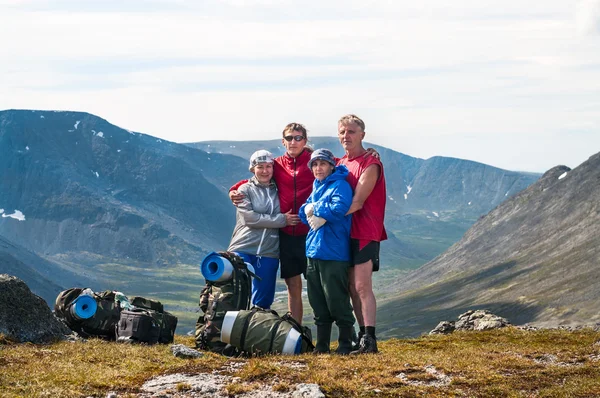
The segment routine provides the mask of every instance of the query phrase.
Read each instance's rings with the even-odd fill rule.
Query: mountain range
[[[197,311],[197,296],[202,283],[196,266],[207,253],[227,247],[234,223],[234,210],[227,196],[227,189],[240,179],[249,178],[247,157],[256,149],[265,148],[276,154],[283,154],[282,140],[234,142],[220,141],[178,144],[115,126],[103,119],[87,113],[20,110],[0,111],[0,236],[2,240],[1,252],[10,254],[11,261],[0,261],[0,273],[18,269],[30,276],[17,275],[27,282],[34,281],[39,288],[48,281],[41,295],[49,301],[61,289],[84,284],[96,289],[122,289],[128,294],[153,295],[186,313]],[[377,276],[388,282],[400,271],[417,267],[437,256],[457,241],[478,218],[536,181],[540,175],[504,170],[480,163],[460,159],[437,157],[425,160],[413,157],[370,143],[379,152],[386,171],[388,194],[385,224],[391,238],[382,245],[383,271]],[[312,137],[311,146],[331,148],[338,157],[342,155],[341,147],[334,137]]]
[[[444,157],[433,157],[426,160],[413,157],[367,142],[365,146],[377,149],[385,170],[388,196],[386,206],[385,224],[388,231],[389,240],[382,243],[382,262],[397,269],[415,268],[434,258],[456,242],[477,219],[511,196],[524,189],[539,178],[539,174],[504,170],[473,161]],[[281,139],[263,141],[234,142],[228,141],[210,141],[187,144],[212,154],[229,154],[247,158],[249,154],[259,149],[267,149],[277,156],[285,152]],[[309,137],[309,145],[314,148],[328,148],[338,157],[343,157],[344,151],[336,137]]]

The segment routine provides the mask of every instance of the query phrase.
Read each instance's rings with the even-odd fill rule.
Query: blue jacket
[[[303,223],[308,224],[304,208],[309,203],[314,203],[313,214],[325,219],[326,223],[316,231],[310,229],[307,236],[306,245],[306,257],[323,260],[350,261],[350,237],[351,215],[345,215],[349,209],[352,202],[353,191],[350,185],[346,180],[348,173],[346,166],[340,165],[322,182],[315,179],[312,192],[306,202],[299,210],[299,215]]]

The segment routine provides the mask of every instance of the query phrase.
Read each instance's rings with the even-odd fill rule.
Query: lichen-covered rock
[[[171,347],[171,351],[175,357],[186,359],[198,358],[203,356],[204,354],[198,351],[188,347],[182,344],[178,344],[176,345],[172,345]]]
[[[44,343],[62,339],[72,332],[55,317],[44,300],[31,292],[28,286],[19,278],[6,274],[0,274],[0,334],[4,334],[9,339],[18,342]]]
[[[455,329],[455,322],[451,321],[441,321],[434,329],[429,332],[429,334],[448,334],[452,333]]]
[[[295,390],[292,393],[292,398],[324,398],[325,396],[321,390],[318,384],[309,384],[303,383],[297,385]]]
[[[428,334],[449,334],[456,330],[463,330],[468,331],[473,330],[480,331],[505,327],[512,324],[506,319],[496,315],[487,310],[470,310],[458,316],[457,322],[449,321],[442,321]]]

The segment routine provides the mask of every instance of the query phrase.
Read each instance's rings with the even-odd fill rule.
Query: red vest
[[[378,164],[380,167],[380,176],[373,189],[373,190],[364,203],[363,208],[352,214],[351,238],[356,239],[372,241],[382,241],[387,239],[387,235],[384,226],[384,219],[386,200],[386,187],[383,166],[380,160],[372,156],[365,156],[361,155],[355,158],[349,159],[346,155],[338,161],[338,165],[343,164],[348,168],[349,172],[347,180],[355,192],[358,181],[365,169],[372,164]]]
[[[304,204],[312,192],[314,177],[307,165],[312,154],[305,150],[295,158],[291,157],[286,153],[279,157],[275,158],[274,169],[274,178],[278,188],[281,212],[286,213],[291,209],[293,214],[297,214],[300,206]],[[310,229],[307,225],[301,223],[295,226],[288,226],[281,229],[285,233],[293,236],[306,235]]]

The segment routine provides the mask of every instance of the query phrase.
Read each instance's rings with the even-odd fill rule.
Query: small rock
[[[435,334],[448,334],[452,333],[455,329],[455,323],[452,321],[442,321],[431,331],[429,333],[430,335]]]
[[[203,356],[204,354],[197,351],[182,344],[176,344],[178,345],[173,345],[171,346],[171,350],[174,356],[180,358],[187,359],[198,358]]]
[[[324,398],[325,396],[320,389],[319,385],[315,384],[310,384],[302,383],[297,385],[295,390],[292,394],[292,398]]]
[[[502,317],[498,319],[487,319],[481,320],[475,323],[474,328],[474,330],[480,331],[482,330],[486,330],[504,327],[506,324],[502,321]]]

